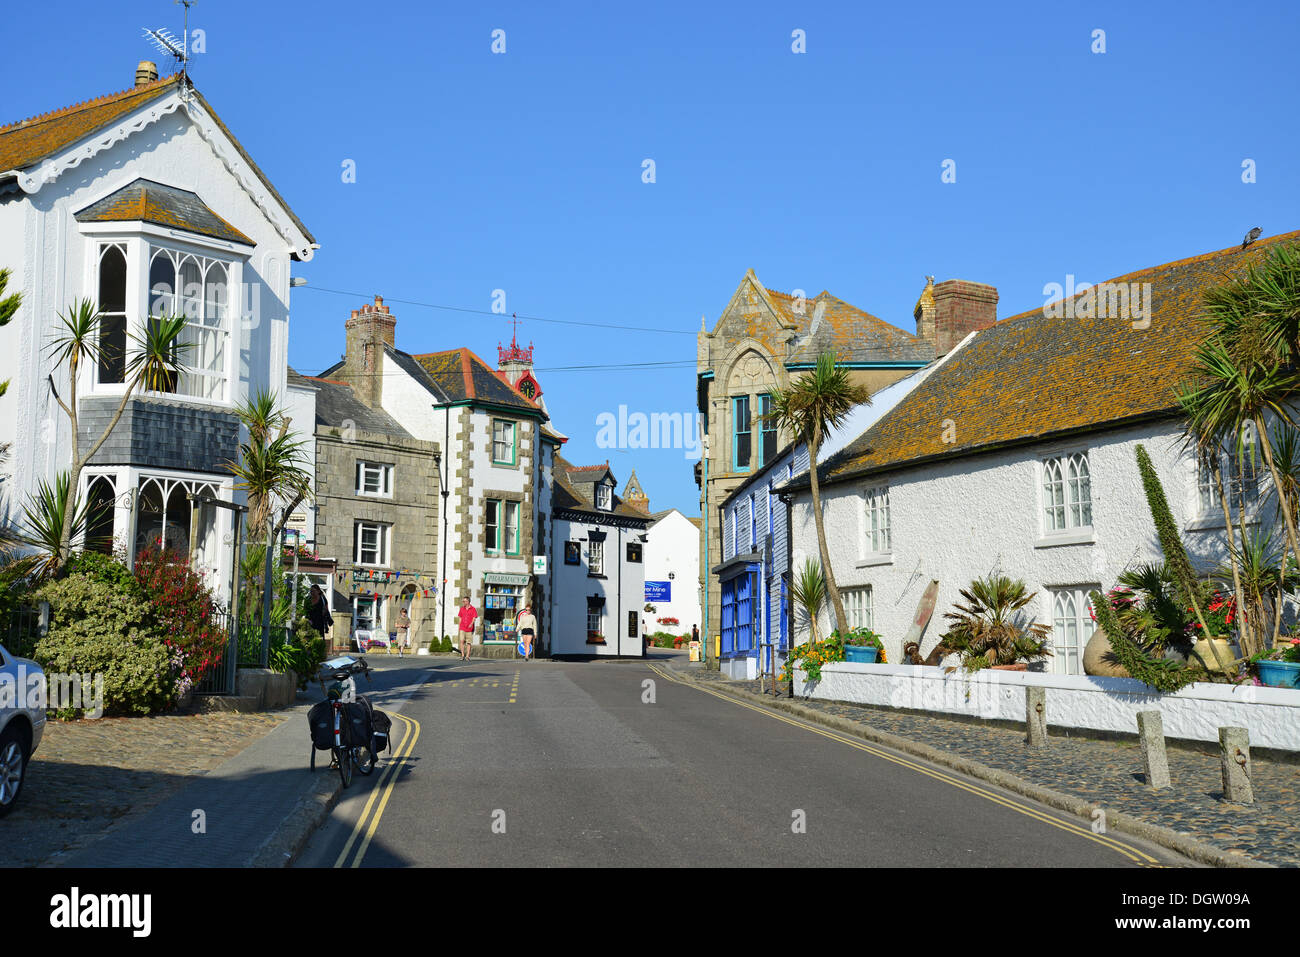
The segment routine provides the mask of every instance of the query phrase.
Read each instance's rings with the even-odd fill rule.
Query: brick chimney
[[[947,355],[968,333],[991,327],[997,320],[998,293],[996,287],[982,283],[952,279],[932,286],[933,318],[930,328],[936,356]],[[918,336],[921,332],[921,319],[918,317]],[[922,304],[918,302],[918,311],[922,311]]]
[[[934,341],[934,325],[935,311],[934,288],[934,276],[926,276],[927,282],[920,296],[914,309],[914,315],[917,337],[930,342]]]
[[[135,76],[135,86],[140,87],[157,80],[159,77],[157,65],[153,61],[141,60],[138,64]]]
[[[345,321],[345,334],[346,350],[342,375],[349,383],[358,399],[371,408],[380,408],[382,396],[383,348],[395,346],[395,317],[391,315],[381,296],[376,295],[373,304],[365,304],[360,309],[352,311],[349,319]]]

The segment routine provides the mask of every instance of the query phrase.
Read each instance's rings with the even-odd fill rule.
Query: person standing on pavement
[[[405,650],[409,649],[409,630],[411,622],[406,608],[404,606],[400,611],[396,624],[397,636],[397,643],[400,656],[404,655]]]
[[[524,659],[527,660],[533,657],[533,644],[535,640],[538,627],[536,617],[532,614],[531,605],[525,605],[519,614],[516,624],[521,639],[525,647]]]
[[[319,585],[312,584],[309,594],[307,616],[311,627],[324,638],[327,630],[333,626],[333,619],[330,613],[329,608]]]
[[[470,604],[470,598],[465,594],[462,598],[462,605],[457,613],[458,621],[458,646],[461,652],[462,661],[467,661],[472,647],[475,624],[478,614],[476,608]]]

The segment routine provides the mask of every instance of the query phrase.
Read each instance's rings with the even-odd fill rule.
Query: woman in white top
[[[519,614],[516,624],[517,629],[525,648],[524,658],[527,660],[533,656],[533,644],[537,629],[536,617],[532,614],[530,605],[525,605]]]

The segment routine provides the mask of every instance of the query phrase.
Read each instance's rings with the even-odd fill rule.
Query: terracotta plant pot
[[[996,665],[990,666],[990,670],[1013,671],[1028,671],[1028,662],[1016,662],[1018,663],[1007,665]]]
[[[1098,628],[1086,644],[1082,658],[1082,662],[1085,674],[1090,676],[1131,677],[1127,669],[1114,658],[1113,651],[1109,638],[1102,629]]]

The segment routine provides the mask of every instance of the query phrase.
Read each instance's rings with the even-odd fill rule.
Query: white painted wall
[[[626,558],[627,543],[644,541],[645,531],[602,523],[594,515],[589,519],[561,519],[555,523],[553,574],[553,624],[550,636],[552,655],[640,656],[643,652],[639,628],[642,618],[646,618],[647,629],[653,630],[651,618],[644,610],[645,563],[630,563]],[[604,596],[604,645],[587,644],[587,596]],[[604,556],[605,578],[593,577],[588,574],[588,535],[593,528],[605,532]],[[580,541],[583,561],[578,565],[564,565],[564,541]],[[638,631],[635,637],[628,635],[628,614],[636,612]]]
[[[970,675],[960,670],[947,674],[939,667],[837,663],[823,665],[821,681],[810,684],[801,670],[795,669],[797,695],[883,707],[904,708],[991,719],[1025,722],[1025,688],[1045,687],[1048,726],[1137,734],[1137,712],[1159,709],[1166,738],[1217,742],[1219,727],[1246,727],[1251,745],[1300,752],[1300,691],[1276,688],[1197,683],[1172,694],[1160,694],[1136,679],[1040,674],[1027,672],[981,671]]]
[[[290,428],[303,443],[301,458],[310,465],[312,496],[299,504],[294,514],[303,514],[303,523],[290,522],[287,527],[297,527],[305,541],[315,541],[315,510],[311,507],[315,502],[315,488],[316,438],[315,424],[316,404],[316,390],[310,386],[290,386],[286,383],[284,407],[291,421]]]
[[[1045,624],[1053,620],[1049,586],[1088,586],[1110,589],[1124,567],[1162,559],[1134,460],[1137,443],[1146,444],[1192,558],[1206,571],[1223,560],[1221,518],[1211,515],[1209,529],[1199,519],[1194,462],[1182,452],[1181,432],[1172,420],[934,463],[868,479],[822,487],[832,565],[839,588],[870,585],[873,591],[874,629],[882,635],[890,663],[901,661],[902,643],[923,590],[932,578],[941,582],[937,605],[921,645],[928,652],[946,628],[942,617],[960,597],[957,590],[996,569],[1023,581],[1038,596],[1028,609]],[[1045,456],[1086,450],[1091,471],[1093,526],[1087,541],[1056,545],[1042,536],[1040,460]],[[864,490],[884,484],[889,487],[892,552],[884,556],[867,556],[862,502]],[[795,565],[818,554],[810,497],[806,489],[795,499],[792,515]],[[808,639],[805,626],[795,635],[798,643]],[[823,613],[822,627],[830,627],[830,613]],[[1262,513],[1273,514],[1267,502]]]
[[[702,626],[698,584],[700,547],[700,530],[678,510],[674,509],[648,529],[645,550],[645,581],[670,581],[670,602],[657,601],[655,613],[645,613],[648,632],[661,631],[689,635],[693,625]],[[660,625],[655,620],[661,617],[676,617],[680,621],[678,626]]]

